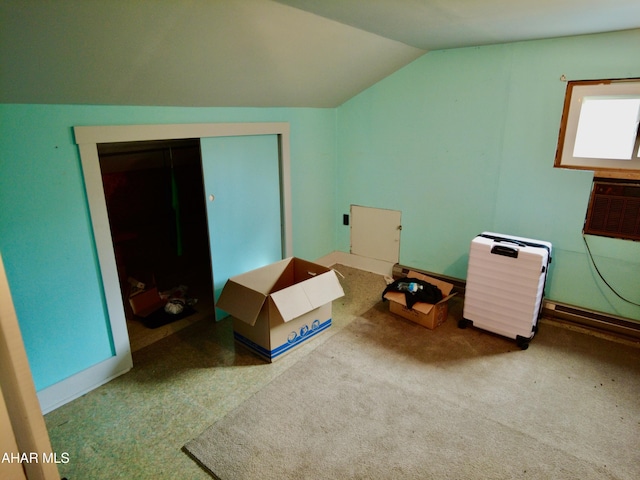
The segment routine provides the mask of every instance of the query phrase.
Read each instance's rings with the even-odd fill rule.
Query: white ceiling
[[[425,50],[433,50],[502,43],[517,41],[626,30],[640,27],[640,0],[276,0],[281,3],[293,6],[357,28]]]
[[[41,103],[126,105],[335,107],[430,50],[640,28],[640,0],[174,0],[135,1],[113,0],[3,0],[0,5],[0,103]]]

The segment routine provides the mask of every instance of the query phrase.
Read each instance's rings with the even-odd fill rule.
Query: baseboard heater
[[[550,300],[545,300],[543,307],[543,316],[573,324],[606,333],[613,334],[626,339],[634,341],[640,341],[640,323],[629,319],[573,306],[560,303]]]
[[[543,303],[543,317],[544,317],[596,331],[615,335],[622,338],[633,341],[640,341],[640,322],[609,314],[590,310],[545,299]],[[407,276],[410,270],[454,284],[454,292],[464,296],[465,286],[465,281],[461,279],[401,265],[396,263],[393,268],[393,278],[395,279]]]

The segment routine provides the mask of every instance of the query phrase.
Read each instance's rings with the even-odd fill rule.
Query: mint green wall
[[[335,109],[223,109],[201,108],[20,105],[0,105],[0,247],[36,386],[40,390],[112,356],[113,352],[78,151],[74,143],[72,127],[76,125],[101,125],[177,123],[286,121],[291,125],[291,174],[293,201],[293,242],[295,255],[313,259],[334,251],[335,216],[331,199],[335,176]],[[248,206],[256,201],[247,191]]]
[[[431,52],[336,109],[273,109],[17,105],[0,105],[0,247],[38,391],[113,355],[79,158],[71,128],[76,125],[282,121],[290,122],[291,132],[294,255],[314,259],[335,250],[349,251],[349,228],[341,225],[342,214],[353,204],[402,210],[401,263],[464,279],[470,240],[483,229],[553,241],[554,257],[547,294],[554,300],[640,320],[640,309],[616,298],[596,276],[586,256],[581,234],[592,178],[591,173],[552,168],[565,86],[559,76],[575,79],[640,76],[640,67],[635,59],[640,48],[640,31]],[[640,302],[640,243],[588,237],[597,263],[608,280],[624,295]]]
[[[640,77],[640,64],[635,60],[640,52],[640,30],[619,33],[430,52],[338,108],[338,166],[336,206],[338,213],[348,213],[350,204],[401,210],[403,223],[400,257],[402,264],[465,279],[470,241],[476,234],[486,230],[553,241],[554,258],[546,294],[553,300],[640,320],[640,308],[621,301],[598,279],[587,257],[581,233],[591,187],[592,173],[554,169],[553,165],[566,83],[560,80],[561,74],[571,79]],[[607,279],[623,295],[640,304],[640,243],[588,237],[596,263]],[[337,249],[349,251],[349,228],[337,223]]]

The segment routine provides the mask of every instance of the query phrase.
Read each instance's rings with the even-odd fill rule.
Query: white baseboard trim
[[[124,359],[115,356],[108,359],[37,392],[37,396],[39,400],[42,413],[46,414],[78,398],[100,386],[129,371],[132,367],[131,355],[124,355]]]
[[[133,366],[130,351],[121,355],[110,358],[55,384],[38,391],[37,394],[43,415],[48,413],[129,371]],[[546,313],[555,318],[569,319],[577,324],[593,328],[595,327],[594,320],[599,320],[599,328],[611,333],[623,334],[637,341],[640,337],[640,328],[636,322],[630,322],[625,319],[618,319],[614,323],[607,313],[594,316],[595,312],[588,312],[578,307],[567,306],[546,299],[544,307]],[[335,251],[316,260],[316,263],[329,267],[339,264],[381,275],[392,277],[395,263],[364,257],[340,251]],[[560,312],[564,308],[567,312]],[[625,320],[624,325],[620,323]]]
[[[316,260],[315,262],[328,267],[339,264],[378,274],[391,277],[395,263],[381,260],[364,257],[345,252],[335,251],[327,255]]]

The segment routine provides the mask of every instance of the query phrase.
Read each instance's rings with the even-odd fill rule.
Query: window
[[[555,163],[555,167],[593,170],[597,176],[613,178],[633,178],[640,179],[640,135],[639,131],[640,115],[640,79],[617,80],[569,81],[567,87]]]
[[[594,171],[595,177],[582,233],[631,240],[640,241],[640,78],[579,81],[569,81],[567,85],[554,167]]]

